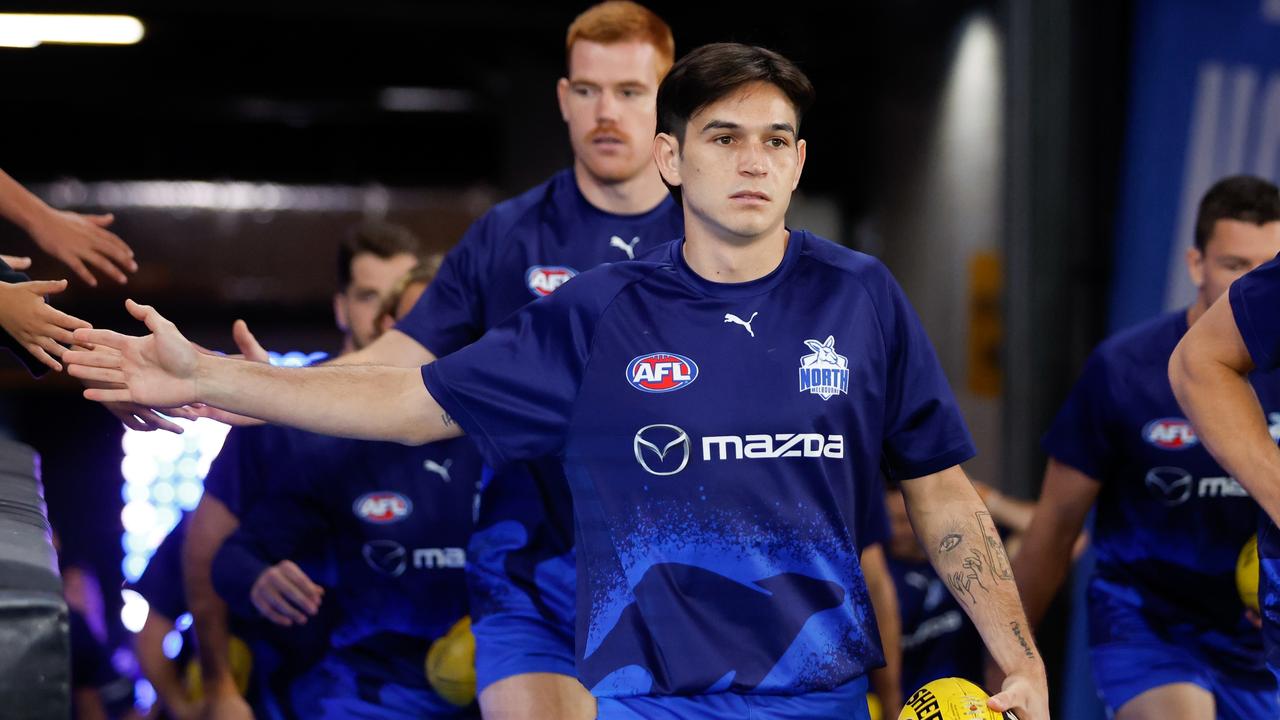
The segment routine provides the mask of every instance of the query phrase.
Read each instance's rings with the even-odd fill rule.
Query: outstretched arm
[[[1246,376],[1255,366],[1234,319],[1228,296],[1224,294],[1188,331],[1175,349],[1169,364],[1170,381],[1179,402],[1195,429],[1198,438],[1227,471],[1238,480],[1274,521],[1280,521],[1280,449],[1270,434],[1262,408]]]
[[[132,315],[146,324],[153,334],[138,338],[104,330],[78,330],[75,341],[93,348],[63,354],[71,375],[96,382],[111,383],[116,387],[87,389],[84,394],[88,400],[136,403],[145,407],[164,408],[203,403],[228,411],[328,435],[419,444],[460,436],[461,430],[426,390],[417,369],[367,366],[288,369],[201,353],[171,323],[150,307],[129,301],[125,304]]]
[[[914,531],[934,567],[978,629],[989,651],[1006,675],[1002,690],[991,698],[988,706],[997,711],[1016,709],[1023,720],[1048,720],[1047,680],[1042,660],[1037,650],[1019,598],[1010,564],[991,516],[962,470],[955,466],[941,472],[901,482],[903,492]]]
[[[5,173],[0,170],[0,215],[24,228],[43,251],[63,262],[90,286],[98,285],[92,269],[120,283],[128,282],[125,273],[137,271],[133,251],[118,236],[106,229],[114,220],[112,215],[84,215],[68,211],[59,211],[49,206]]]

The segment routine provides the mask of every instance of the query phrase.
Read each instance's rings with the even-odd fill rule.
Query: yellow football
[[[1255,612],[1259,612],[1258,591],[1260,570],[1257,546],[1257,536],[1253,535],[1244,546],[1239,555],[1236,568],[1236,586],[1241,599],[1245,607]]]
[[[476,699],[475,638],[471,631],[469,616],[464,616],[444,635],[431,644],[425,660],[425,671],[429,684],[440,696],[450,703],[462,707],[469,705]]]
[[[987,708],[988,695],[977,685],[961,678],[951,677],[931,681],[912,694],[899,715],[897,720],[1002,720],[1003,714]]]
[[[231,636],[228,645],[228,661],[237,690],[243,695],[247,692],[251,677],[252,667],[252,654],[246,643],[236,636]],[[202,674],[197,658],[192,658],[186,666],[185,677],[188,698],[194,702],[200,702],[203,698]]]

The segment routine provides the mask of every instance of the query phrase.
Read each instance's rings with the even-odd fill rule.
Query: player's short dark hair
[[[660,84],[657,95],[657,132],[674,136],[683,147],[688,120],[700,110],[746,85],[762,82],[772,84],[787,96],[795,110],[798,130],[801,119],[814,102],[815,91],[811,82],[795,63],[775,52],[764,48],[737,43],[714,43],[699,47],[677,61]],[[681,188],[666,184],[677,203],[682,201]]]
[[[1211,187],[1201,200],[1196,219],[1194,241],[1195,247],[1203,252],[1214,230],[1216,222],[1220,220],[1235,220],[1261,226],[1271,222],[1280,221],[1280,191],[1275,184],[1257,177],[1245,175],[1237,175],[1221,179]]]
[[[338,280],[340,290],[346,290],[351,281],[351,268],[353,260],[359,255],[370,254],[382,259],[386,259],[402,254],[409,254],[419,258],[423,253],[423,244],[419,237],[407,228],[395,224],[379,221],[366,221],[351,229],[344,238],[339,248],[337,263]]]
[[[794,107],[798,122],[813,103],[815,92],[811,82],[796,64],[779,54],[764,48],[737,43],[714,43],[699,47],[678,60],[661,83],[656,98],[658,132],[673,135],[682,143],[688,120],[700,110],[746,85],[761,82],[772,84],[786,95]]]

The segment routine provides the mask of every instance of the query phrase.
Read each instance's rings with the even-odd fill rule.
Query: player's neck
[[[641,214],[653,209],[667,197],[669,192],[662,181],[655,164],[649,163],[644,171],[632,178],[617,182],[605,182],[592,175],[580,160],[575,160],[574,173],[576,184],[583,195],[591,205],[605,212],[620,215],[634,215]]]
[[[1207,311],[1209,304],[1203,293],[1197,293],[1195,300],[1186,311],[1186,316],[1187,326],[1190,327]]]
[[[682,250],[685,261],[696,274],[707,280],[720,283],[736,283],[749,282],[770,274],[781,264],[789,241],[789,232],[783,225],[752,239],[722,237],[685,213],[686,239]]]

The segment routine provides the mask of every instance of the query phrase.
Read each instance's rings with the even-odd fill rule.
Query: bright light
[[[151,683],[144,678],[135,681],[135,707],[145,714],[155,704],[158,699],[157,693]]]
[[[121,521],[126,532],[138,534],[145,534],[156,524],[157,514],[155,506],[143,500],[136,500],[125,505],[121,513]]]
[[[144,484],[126,482],[122,489],[122,498],[125,503],[147,500],[151,494],[148,489],[148,486]]]
[[[202,484],[195,481],[184,481],[177,485],[176,493],[178,504],[185,510],[193,510],[198,505],[203,489]]]
[[[175,627],[180,633],[187,630],[193,625],[193,616],[188,612],[179,616],[175,621]]]
[[[163,505],[172,503],[175,497],[175,493],[173,484],[169,482],[157,482],[152,485],[150,494],[156,503]]]
[[[137,633],[143,628],[149,612],[149,604],[138,592],[125,588],[121,593],[124,602],[121,612],[121,622],[130,632]]]
[[[127,483],[145,486],[154,481],[158,473],[157,463],[153,457],[139,453],[130,453],[125,456],[121,463],[121,472]]]
[[[122,563],[122,573],[126,581],[131,582],[136,582],[144,572],[148,562],[149,554],[131,553],[126,555]]]
[[[0,46],[26,48],[35,47],[43,43],[127,45],[135,44],[141,40],[145,32],[143,24],[135,17],[120,15],[23,14],[0,13]]]
[[[162,649],[165,656],[170,659],[176,659],[182,650],[183,644],[183,639],[181,633],[176,629],[168,632],[162,640]]]

